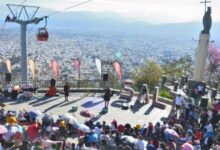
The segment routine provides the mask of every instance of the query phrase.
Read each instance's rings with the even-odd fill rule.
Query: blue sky
[[[204,13],[204,4],[200,4],[200,0],[93,0],[93,1],[84,5],[68,10],[69,11],[82,11],[101,12],[105,11],[109,12],[113,12],[125,17],[137,19],[157,24],[164,23],[188,22],[201,21]],[[37,5],[43,8],[58,10],[65,8],[78,3],[83,2],[83,0],[27,0],[25,4],[33,5]],[[220,21],[220,0],[212,0],[212,3],[207,5],[212,7],[212,17],[214,22]],[[1,0],[0,5],[4,5],[7,3],[21,4],[24,0]]]

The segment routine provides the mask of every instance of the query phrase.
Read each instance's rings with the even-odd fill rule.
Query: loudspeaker
[[[8,82],[12,81],[11,80],[11,73],[5,73],[5,80]]]
[[[103,81],[108,81],[108,74],[103,74]]]
[[[52,87],[55,87],[56,83],[56,80],[55,79],[51,79],[50,83]]]
[[[200,107],[205,108],[209,107],[208,106],[208,98],[201,98],[200,105]]]

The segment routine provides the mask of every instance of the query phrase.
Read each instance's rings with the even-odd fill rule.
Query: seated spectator
[[[144,141],[142,136],[139,136],[138,141],[138,150],[144,150],[145,148],[145,146]]]

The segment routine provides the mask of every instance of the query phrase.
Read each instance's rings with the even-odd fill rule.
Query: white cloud
[[[200,0],[181,0],[183,1],[177,0],[93,0],[93,1],[84,5],[73,8],[67,11],[87,11],[96,12],[109,11],[114,12],[127,17],[140,18],[147,21],[151,20],[151,23],[158,23],[177,22],[200,21],[204,13],[204,4],[200,4]],[[42,7],[56,10],[60,10],[87,0],[27,0],[27,4],[38,5]],[[212,3],[207,5],[212,6],[213,11],[212,16],[214,21],[220,21],[220,0],[212,1]],[[15,2],[18,4],[22,2],[22,0],[18,1],[19,0],[4,0],[0,2],[1,3],[6,2],[10,3]]]

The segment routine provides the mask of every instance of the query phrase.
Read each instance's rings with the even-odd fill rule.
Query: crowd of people
[[[9,150],[16,149],[24,150],[39,149],[45,150],[54,149],[68,149],[87,150],[85,149],[117,150],[117,149],[121,150],[125,149],[130,150],[134,149],[141,150],[176,150],[180,149],[187,150],[207,150],[211,149],[215,150],[219,150],[220,146],[220,132],[219,113],[215,110],[205,108],[203,109],[193,106],[191,102],[183,102],[180,94],[176,99],[177,103],[176,108],[172,110],[168,118],[154,124],[150,122],[142,125],[140,124],[133,126],[128,123],[124,125],[120,124],[120,121],[114,120],[109,125],[105,121],[101,122],[97,122],[89,121],[85,122],[84,127],[79,127],[75,121],[71,121],[71,114],[68,119],[64,117],[57,118],[56,120],[44,115],[39,119],[40,113],[41,112],[21,110],[19,112],[11,111],[1,110],[1,126],[0,130],[1,138],[1,149],[5,149]],[[70,138],[78,138],[77,142],[71,142],[67,140]]]
[[[65,114],[58,117],[57,118],[47,114],[43,114],[38,111],[33,111],[21,110],[18,112],[11,110],[1,109],[0,114],[0,150],[82,150],[130,150],[211,150],[220,150],[220,117],[219,110],[212,108],[201,108],[194,105],[191,100],[185,100],[180,94],[175,97],[175,105],[172,109],[169,116],[155,123],[145,120],[146,123],[142,124],[131,125],[129,122],[125,124],[120,124],[120,120],[113,120],[109,125],[104,121],[102,122],[89,120],[84,123],[79,123],[73,115],[69,114]],[[69,89],[67,83],[64,88],[67,92],[65,95],[65,100],[68,100],[68,95]],[[108,107],[109,98],[104,97],[105,101],[107,101],[105,106]],[[107,90],[108,95],[112,95]]]

